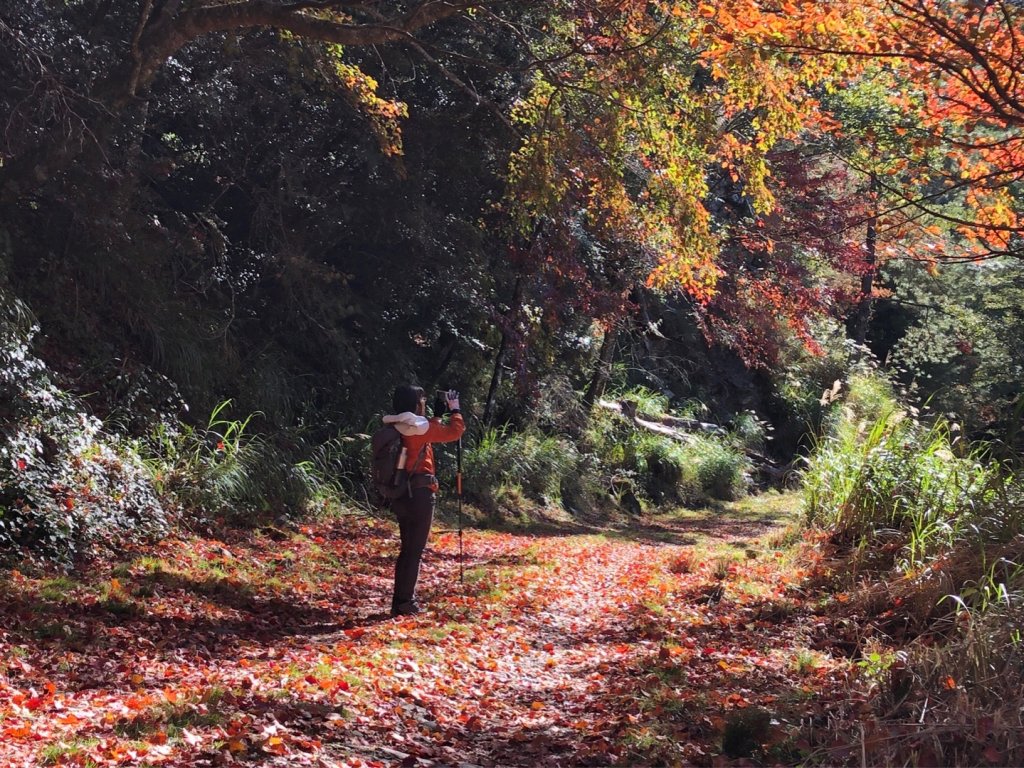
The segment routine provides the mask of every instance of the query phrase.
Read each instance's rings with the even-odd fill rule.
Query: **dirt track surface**
[[[652,520],[624,531],[593,534],[526,536],[469,531],[463,537],[465,581],[459,584],[459,536],[450,532],[435,535],[423,565],[420,594],[427,610],[415,617],[393,619],[386,615],[396,537],[392,524],[351,515],[292,533],[274,532],[226,541],[194,538],[164,542],[157,550],[104,566],[77,580],[13,573],[0,588],[0,765],[41,765],[491,765],[746,764],[748,754],[784,763],[800,752],[798,724],[817,710],[812,700],[841,684],[845,665],[812,650],[824,630],[802,603],[800,563],[779,543],[774,513],[747,510]],[[749,744],[735,743],[749,730],[755,734]]]

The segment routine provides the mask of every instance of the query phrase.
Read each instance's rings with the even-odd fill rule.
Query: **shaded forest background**
[[[830,119],[794,121],[785,98],[732,96],[768,76],[749,63],[732,70],[729,7],[713,20],[706,8],[488,7],[432,22],[435,4],[395,12],[416,31],[405,38],[345,46],[288,28],[303,15],[263,20],[259,3],[236,5],[256,17],[198,30],[201,3],[125,9],[100,2],[30,3],[4,6],[2,172],[4,332],[3,520],[9,545],[53,535],[55,548],[74,550],[85,529],[106,531],[110,498],[127,518],[161,507],[160,491],[175,486],[190,507],[189,488],[219,485],[210,501],[240,518],[296,514],[326,486],[358,498],[365,465],[365,438],[396,382],[462,390],[476,443],[497,427],[571,441],[617,502],[625,485],[630,508],[658,499],[656,460],[603,457],[582,435],[604,390],[655,394],[662,409],[733,432],[730,493],[781,480],[807,450],[829,402],[822,394],[870,356],[920,405],[954,421],[966,435],[1019,449],[1022,289],[1015,220],[990,213],[1020,199],[1011,156],[984,178],[943,145],[921,104],[892,105],[889,67],[813,71],[814,51],[784,61],[762,53],[795,104],[813,104]],[[711,40],[700,55],[655,43],[630,60],[629,35],[644,35],[645,14]],[[616,88],[635,87],[634,99],[678,98],[649,111],[668,110],[675,123],[627,123],[605,137],[604,126],[632,109]],[[659,199],[657,161],[680,163],[702,146],[708,151]],[[794,35],[839,23],[793,6]],[[905,202],[925,167],[933,170],[924,214]],[[1016,136],[1015,119],[979,114],[989,134]],[[337,8],[324,22],[373,31],[374,23]],[[635,224],[653,212],[669,223],[672,239]],[[976,229],[999,240],[956,224],[973,204]],[[658,143],[681,143],[677,155],[658,156]],[[653,75],[622,71],[649,61]]]
[[[398,383],[460,390],[470,427],[465,440],[466,512],[478,526],[639,522],[785,487],[800,491],[802,535],[820,559],[795,591],[822,616],[860,671],[863,699],[848,698],[838,722],[885,721],[907,729],[871,745],[889,763],[995,764],[1021,758],[1024,489],[1021,482],[1024,283],[1020,214],[1024,174],[1024,11],[1018,2],[724,2],[386,3],[161,0],[0,0],[0,555],[8,569],[84,569],[119,549],[180,531],[277,530],[340,512],[368,512],[368,440]],[[712,606],[739,565],[723,561],[706,593],[691,597]],[[757,610],[786,619],[798,608],[782,599]],[[736,754],[769,754],[755,738]],[[442,455],[442,480],[452,475],[452,456]]]

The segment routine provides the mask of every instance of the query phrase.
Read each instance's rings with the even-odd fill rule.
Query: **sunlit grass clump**
[[[880,710],[900,711],[905,719],[933,725],[934,743],[912,746],[948,765],[987,763],[1020,764],[1024,757],[1017,704],[1024,679],[1024,636],[1020,630],[1024,600],[1024,485],[1018,470],[995,460],[988,446],[963,439],[956,425],[941,418],[926,421],[901,404],[882,377],[867,374],[852,378],[846,398],[836,406],[804,476],[806,521],[826,529],[847,558],[840,575],[845,587],[858,586],[858,604],[886,620],[896,621],[908,645],[898,656],[878,653],[877,670],[865,669],[865,682],[873,687]]]
[[[836,410],[804,476],[807,520],[833,529],[838,535],[856,538],[887,531],[902,534],[902,566],[907,571],[921,566],[957,543],[977,538],[985,527],[995,539],[1013,533],[1003,526],[992,527],[993,517],[1001,519],[1005,511],[999,503],[999,466],[986,460],[985,449],[960,439],[956,425],[938,419],[929,425],[918,420],[914,412],[900,407],[893,393],[878,377],[865,376],[852,379],[846,401]],[[1006,521],[1018,526],[1021,521]]]

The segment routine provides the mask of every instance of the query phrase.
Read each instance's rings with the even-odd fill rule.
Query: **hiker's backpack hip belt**
[[[414,489],[426,487],[436,487],[438,483],[435,475],[431,474],[414,474],[409,481],[409,485],[411,489]]]

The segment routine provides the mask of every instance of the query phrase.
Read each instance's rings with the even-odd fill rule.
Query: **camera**
[[[449,413],[448,404],[448,399],[453,399],[458,397],[458,393],[454,390],[437,390],[435,393],[435,399],[432,411],[435,416],[441,416]]]

